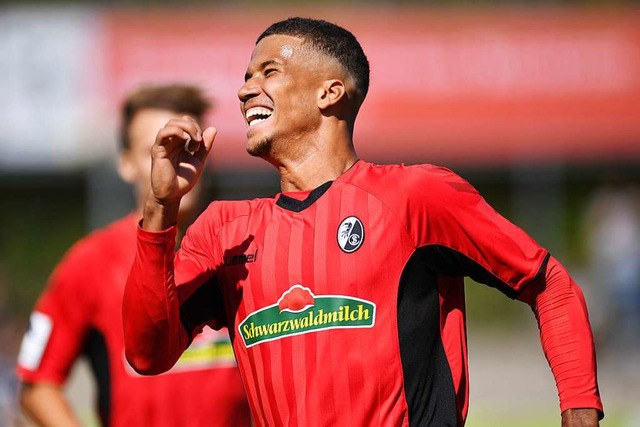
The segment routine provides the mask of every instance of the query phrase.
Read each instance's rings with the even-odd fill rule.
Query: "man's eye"
[[[275,68],[267,68],[269,69],[265,69],[264,74],[266,76],[268,76],[274,72],[277,71]]]

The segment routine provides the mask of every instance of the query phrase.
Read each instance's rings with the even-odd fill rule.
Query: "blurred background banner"
[[[102,17],[94,10],[79,7],[19,8],[3,7],[0,11],[0,112],[3,124],[0,139],[0,170],[17,170],[69,168],[76,166],[97,155],[104,144],[103,127],[100,120],[103,112],[99,103],[102,90],[98,90],[102,81],[100,60],[101,56],[97,50]],[[96,145],[92,141],[97,139],[100,144]]]
[[[298,13],[326,18],[355,31],[369,57],[372,69],[371,90],[356,126],[356,143],[362,156],[376,161],[423,161],[494,166],[514,163],[565,160],[569,162],[609,158],[640,158],[640,12],[636,9],[544,8],[454,9],[380,6],[375,8],[335,7],[297,9],[277,7],[242,9],[227,8],[63,9],[9,9],[0,20],[1,69],[6,78],[0,79],[3,114],[10,128],[0,138],[0,168],[73,167],[109,153],[118,102],[126,91],[141,83],[186,79],[209,89],[218,107],[212,121],[220,130],[214,160],[221,168],[264,167],[264,162],[249,158],[244,151],[245,123],[239,112],[237,96],[255,39],[270,22]]]

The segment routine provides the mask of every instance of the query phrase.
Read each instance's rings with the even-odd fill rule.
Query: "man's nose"
[[[259,94],[260,90],[259,86],[254,79],[248,79],[240,88],[238,91],[238,97],[241,102],[245,102],[249,99]]]

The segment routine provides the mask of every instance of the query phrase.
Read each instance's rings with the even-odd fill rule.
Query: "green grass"
[[[546,427],[561,426],[560,414],[541,413],[533,408],[518,412],[514,411],[509,413],[492,410],[489,408],[478,408],[474,406],[473,401],[465,427]],[[606,412],[606,418],[600,422],[601,427],[630,427],[638,424],[632,424],[632,416],[633,408],[628,407],[626,408],[605,408]]]

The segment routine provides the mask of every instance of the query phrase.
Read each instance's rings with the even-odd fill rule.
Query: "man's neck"
[[[319,152],[306,158],[299,162],[293,163],[279,167],[281,182],[281,192],[306,191],[314,189],[328,181],[333,181],[341,175],[352,166],[358,160],[354,151],[350,150],[346,153],[341,153],[338,155],[327,156]]]
[[[280,158],[276,165],[280,174],[281,192],[306,191],[314,189],[328,181],[333,181],[351,167],[358,159],[353,146],[352,131],[343,121],[336,126],[323,127],[313,134],[305,136],[302,140],[296,142],[297,149],[303,148],[299,151],[289,150],[290,158]]]

